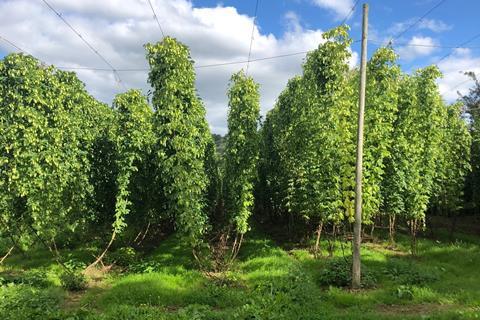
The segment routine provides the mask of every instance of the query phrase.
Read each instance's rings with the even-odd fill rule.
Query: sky
[[[150,0],[164,34],[174,37],[189,46],[196,68],[198,94],[204,102],[212,132],[226,134],[228,102],[226,94],[231,75],[241,69],[246,69],[247,63],[203,67],[207,65],[248,60],[251,43],[251,59],[285,55],[285,57],[250,62],[248,72],[260,85],[262,116],[274,106],[276,99],[290,78],[300,73],[306,51],[317,48],[322,41],[322,33],[337,26],[345,19],[351,28],[350,35],[353,40],[361,39],[361,1],[354,7],[356,0],[259,0],[255,19],[256,0]],[[98,56],[41,0],[0,0],[0,36],[10,41],[24,51],[33,55],[45,63],[67,68],[97,68],[105,70],[76,70],[78,76],[86,85],[88,92],[101,101],[111,104],[114,96],[128,88],[138,88],[147,93],[149,89],[147,81],[147,66],[143,44],[161,41],[162,34],[147,0],[46,0],[115,69],[136,69],[132,71],[119,71],[117,76],[110,69],[109,65]],[[409,73],[431,64],[437,64],[444,76],[438,81],[441,94],[448,103],[453,102],[459,97],[457,92],[466,93],[473,84],[463,73],[467,71],[480,72],[480,21],[477,16],[480,11],[480,0],[370,0],[368,57],[381,45],[391,40],[399,56],[398,62],[404,71]],[[349,63],[352,68],[359,64],[360,46],[358,42],[352,45]],[[18,49],[0,39],[0,58]]]

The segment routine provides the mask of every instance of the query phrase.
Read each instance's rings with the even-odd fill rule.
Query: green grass
[[[480,263],[480,245],[476,238],[465,237],[455,243],[420,239],[418,257],[408,255],[409,239],[400,235],[397,250],[389,250],[387,242],[365,243],[362,252],[363,269],[375,280],[375,286],[354,292],[349,289],[323,285],[325,279],[337,273],[328,272],[333,264],[343,266],[343,252],[348,255],[349,246],[336,243],[334,257],[329,258],[324,250],[322,258],[315,259],[306,248],[283,249],[262,234],[250,233],[237,260],[229,272],[208,277],[197,269],[187,246],[174,236],[166,240],[154,251],[133,265],[128,272],[112,271],[91,284],[90,288],[80,293],[68,293],[61,288],[58,280],[59,268],[52,260],[48,252],[41,250],[29,253],[27,257],[20,255],[9,257],[0,269],[0,279],[4,284],[0,289],[0,313],[5,320],[12,319],[480,319],[480,278],[477,273]],[[81,249],[64,253],[73,264],[81,265],[91,260],[91,250]]]

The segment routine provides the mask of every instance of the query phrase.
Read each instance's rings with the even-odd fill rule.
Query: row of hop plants
[[[358,71],[348,68],[351,41],[346,26],[324,33],[325,42],[306,56],[301,75],[291,79],[264,121],[260,124],[259,85],[242,71],[232,75],[227,95],[229,100],[228,129],[223,154],[219,155],[205,117],[205,108],[196,91],[194,65],[187,47],[170,37],[145,47],[150,70],[148,78],[152,91],[150,100],[138,90],[130,90],[115,97],[112,107],[95,100],[74,74],[43,65],[33,57],[20,54],[7,55],[0,63],[0,236],[7,239],[20,251],[40,242],[50,249],[59,261],[57,242],[61,245],[76,237],[109,239],[90,267],[99,262],[112,244],[120,238],[139,244],[149,231],[155,238],[164,229],[176,229],[189,244],[196,259],[212,268],[225,268],[234,260],[248,231],[254,205],[259,220],[284,221],[283,217],[295,217],[316,225],[317,251],[323,226],[329,224],[336,227],[353,222]],[[364,221],[367,226],[380,217],[388,217],[393,235],[396,218],[408,221],[413,237],[424,225],[427,208],[438,207],[445,211],[456,211],[461,207],[464,178],[468,174],[471,138],[458,104],[444,105],[435,82],[441,75],[436,66],[426,67],[409,75],[401,72],[393,49],[386,47],[376,51],[368,63],[364,167]]]
[[[356,125],[359,78],[359,70],[349,68],[348,61],[351,56],[350,46],[351,42],[345,26],[324,33],[325,42],[306,56],[302,74],[290,80],[271,111],[267,115],[261,131],[259,178],[257,193],[257,212],[262,220],[287,221],[281,217],[295,218],[316,226],[317,241],[315,251],[319,250],[320,236],[324,225],[329,224],[336,228],[349,226],[354,220],[354,200]],[[436,81],[442,76],[436,66],[429,66],[409,74],[402,73],[396,61],[397,56],[391,46],[377,49],[368,62],[367,69],[363,189],[363,225],[374,225],[375,221],[382,218],[389,221],[391,241],[394,241],[395,223],[398,219],[407,223],[412,235],[412,251],[416,250],[416,234],[424,228],[428,209],[441,208],[442,212],[457,212],[462,207],[464,182],[470,168],[470,153],[471,137],[459,103],[446,105],[442,99]]]
[[[116,96],[111,107],[94,99],[73,72],[66,72],[43,64],[32,56],[17,54],[7,55],[0,63],[0,219],[0,237],[8,239],[17,250],[26,250],[39,242],[50,250],[61,264],[58,248],[72,240],[101,239],[102,247],[91,267],[101,261],[109,248],[120,238],[124,239],[140,231],[134,241],[139,244],[149,230],[175,229],[191,247],[195,257],[200,261],[207,256],[217,239],[226,239],[231,255],[221,250],[223,261],[233,260],[240,248],[244,234],[249,230],[248,221],[253,203],[253,188],[258,151],[259,98],[258,85],[241,71],[232,76],[229,92],[229,133],[226,140],[225,160],[221,162],[205,116],[205,108],[196,91],[194,66],[187,47],[169,36],[158,43],[145,45],[146,55],[150,68],[148,81],[152,88],[151,101],[138,90],[129,90]]]

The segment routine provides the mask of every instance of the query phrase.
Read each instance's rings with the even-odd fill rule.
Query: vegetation
[[[65,292],[59,286],[57,265],[51,262],[48,252],[40,249],[27,258],[17,255],[11,256],[1,270],[3,285],[0,289],[0,310],[5,319],[250,319],[364,319],[475,319],[480,311],[480,283],[476,269],[480,261],[480,246],[477,237],[454,234],[461,239],[454,243],[448,242],[448,229],[438,229],[439,237],[435,240],[419,239],[417,257],[413,258],[408,254],[409,238],[399,234],[396,250],[389,249],[388,234],[385,241],[364,244],[363,252],[364,276],[369,288],[357,292],[342,288],[349,280],[349,262],[345,262],[341,247],[349,244],[337,239],[337,248],[332,259],[317,259],[309,251],[308,247],[281,248],[258,231],[253,231],[245,241],[234,267],[224,274],[207,275],[196,268],[187,243],[174,236],[163,241],[154,251],[129,265],[127,269],[114,269],[106,273],[89,277],[89,288],[80,295],[74,292]],[[89,262],[88,247],[62,252],[81,261]],[[33,269],[50,281],[46,287],[26,280]],[[15,278],[7,279],[6,274],[16,274]],[[321,246],[328,247],[327,236]]]
[[[374,54],[368,64],[368,77],[365,123],[365,160],[363,181],[365,198],[363,217],[364,224],[374,226],[375,221],[385,216],[389,218],[391,241],[394,242],[395,221],[399,218],[408,224],[412,237],[412,253],[416,252],[416,235],[425,225],[427,211],[435,207],[445,212],[457,212],[461,206],[462,191],[466,175],[469,171],[469,151],[470,139],[466,123],[455,105],[447,107],[442,100],[435,81],[441,74],[434,65],[417,71],[412,75],[402,74],[395,62],[396,56],[391,48],[382,48]],[[324,34],[327,41],[307,56],[302,76],[291,80],[266,119],[263,131],[262,156],[259,175],[263,193],[258,197],[260,215],[266,215],[265,220],[284,215],[295,216],[318,225],[315,232],[319,240],[324,223],[331,223],[334,234],[339,229],[348,229],[353,219],[354,189],[354,122],[355,96],[353,89],[357,87],[358,79],[348,68],[348,48],[350,41],[343,27]],[[447,197],[445,188],[450,188]]]
[[[243,72],[232,75],[229,93],[228,135],[226,137],[225,160],[225,173],[224,190],[225,208],[228,224],[227,230],[233,229],[236,234],[232,250],[233,258],[237,255],[242,242],[243,236],[249,229],[248,220],[251,215],[254,202],[253,191],[258,155],[258,135],[257,131],[260,111],[258,86],[251,77],[247,77]]]
[[[34,57],[12,54],[5,57],[0,63],[0,100],[1,118],[0,167],[0,205],[2,232],[20,249],[27,248],[37,241],[53,242],[53,239],[63,233],[70,233],[83,224],[89,216],[88,200],[93,192],[89,178],[91,167],[91,160],[88,156],[94,143],[111,117],[111,110],[91,97],[74,74],[43,66]]]
[[[0,61],[0,248],[6,254],[0,258],[0,313],[3,319],[352,319],[419,319],[467,319],[480,317],[480,285],[476,269],[480,259],[477,216],[467,216],[479,209],[479,82],[469,95],[449,106],[441,98],[436,81],[442,75],[435,65],[404,74],[391,47],[379,48],[369,60],[365,122],[362,289],[351,290],[351,232],[354,219],[354,176],[358,70],[349,68],[351,38],[345,25],[324,33],[324,42],[306,56],[302,74],[291,79],[273,107],[261,122],[259,85],[242,71],[233,74],[227,94],[229,99],[227,136],[212,135],[205,118],[205,108],[196,91],[194,67],[188,47],[170,37],[144,47],[150,68],[148,80],[153,90],[148,98],[135,89],[116,95],[111,108],[90,96],[75,74],[44,65],[30,55],[10,54]]]
[[[117,191],[115,211],[115,220],[113,226],[115,232],[121,232],[126,226],[125,218],[130,211],[131,202],[130,198],[134,199],[138,202],[142,202],[143,208],[137,204],[136,211],[138,216],[141,212],[145,217],[152,205],[145,189],[144,181],[138,179],[133,175],[149,175],[146,171],[146,164],[149,158],[154,140],[152,124],[152,118],[153,114],[146,100],[138,90],[132,90],[126,93],[118,95],[113,103],[114,110],[118,111],[118,129],[116,147],[118,153],[116,167],[118,168],[117,179]],[[137,194],[131,195],[133,190],[137,191]],[[132,186],[132,180],[138,183]]]
[[[175,219],[177,225],[180,231],[186,234],[193,246],[197,246],[207,227],[207,217],[204,211],[202,202],[207,185],[207,178],[205,173],[204,160],[205,151],[210,134],[205,117],[205,110],[196,93],[194,71],[188,48],[167,36],[162,42],[154,45],[146,45],[148,59],[151,69],[149,76],[149,82],[154,89],[152,101],[155,112],[153,129],[156,136],[155,148],[156,182],[164,196],[164,210],[166,215]]]
[[[87,282],[85,276],[81,273],[65,272],[60,275],[60,280],[63,288],[64,288],[70,291],[80,291],[86,289],[87,285]]]

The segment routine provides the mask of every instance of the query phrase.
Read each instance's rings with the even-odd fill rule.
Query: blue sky
[[[395,41],[400,44],[407,42],[414,36],[431,37],[439,46],[456,46],[469,39],[480,31],[480,21],[477,16],[480,11],[480,0],[447,0],[425,17],[423,21],[434,21],[445,26],[436,31],[424,26],[414,27]],[[440,2],[440,0],[373,0],[359,2],[347,23],[351,26],[351,37],[358,40],[361,35],[361,8],[363,3],[369,3],[369,19],[371,34],[375,40],[387,38],[392,35],[392,29],[400,32]],[[289,12],[294,12],[298,17],[302,25],[309,29],[316,29],[327,30],[339,24],[338,14],[333,10],[316,5],[314,0],[260,0],[256,22],[262,31],[280,36],[288,26],[285,22],[285,15]],[[194,0],[195,7],[220,5],[235,7],[241,13],[253,16],[255,8],[255,0],[227,0],[223,1],[207,0]],[[433,63],[440,57],[452,51],[452,49],[438,48],[430,55],[404,59],[400,55],[400,62],[406,71]],[[480,52],[480,37],[467,46],[479,46],[471,51]],[[375,44],[369,44],[369,55],[379,46]],[[360,43],[352,45],[355,50],[360,51]],[[405,28],[393,28],[401,22]]]
[[[246,63],[198,69],[201,65],[247,60],[256,0],[151,0],[164,32],[189,45],[197,67],[197,89],[207,108],[207,117],[214,132],[225,133],[227,108],[226,92],[231,74],[246,67]],[[124,86],[148,90],[147,71],[119,72],[121,82],[108,68],[41,0],[0,0],[0,35],[46,63],[69,68],[106,68],[107,70],[77,70],[77,74],[92,94],[100,100],[110,104],[115,94],[124,91]],[[480,72],[480,37],[467,45],[472,48],[448,49],[437,46],[457,46],[480,32],[478,16],[480,0],[445,0],[419,23],[394,41],[401,67],[407,72],[436,62],[447,53],[452,54],[437,64],[445,76],[437,82],[445,101],[452,102],[458,97],[457,90],[465,93],[471,84],[461,72],[468,71]],[[162,39],[147,0],[47,0],[59,12],[117,69],[147,69],[143,44]],[[251,57],[253,59],[305,51],[316,48],[322,40],[322,32],[338,25],[349,12],[356,0],[259,0]],[[384,43],[407,28],[428,11],[438,4],[440,0],[374,0],[370,2],[369,55],[377,48],[379,43]],[[263,115],[273,106],[276,98],[290,77],[300,73],[304,54],[250,63],[249,72],[261,86],[261,104]],[[351,26],[351,38],[360,39],[362,0],[357,6],[347,23]],[[0,40],[0,56],[19,50]],[[351,68],[358,63],[359,43],[352,45]]]

